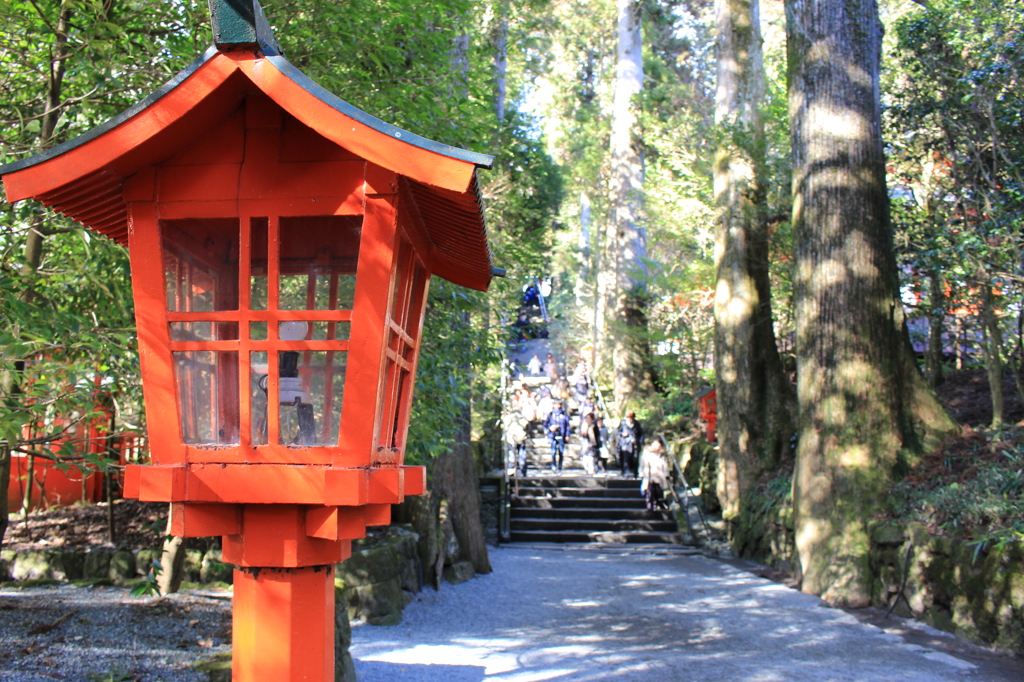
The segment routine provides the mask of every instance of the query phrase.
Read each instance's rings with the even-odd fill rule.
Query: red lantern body
[[[333,679],[333,565],[349,556],[351,540],[364,536],[366,527],[390,522],[390,505],[426,490],[424,468],[404,466],[405,441],[430,274],[478,289],[486,289],[492,274],[476,181],[476,168],[490,165],[490,157],[439,145],[383,123],[320,90],[264,42],[244,49],[212,49],[155,96],[98,129],[44,154],[0,168],[9,202],[32,197],[129,246],[152,464],[127,468],[125,496],[172,503],[172,532],[180,537],[223,535],[224,560],[236,565],[235,680]]]

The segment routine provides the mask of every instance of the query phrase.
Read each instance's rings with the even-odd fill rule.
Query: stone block
[[[400,578],[401,585],[403,590],[413,593],[417,593],[422,590],[421,579],[421,567],[418,556],[405,559],[403,569]]]
[[[882,545],[902,545],[905,538],[905,530],[902,525],[885,523],[887,524],[880,524],[873,529],[871,538],[873,542]]]
[[[350,558],[337,566],[336,576],[343,581],[346,587],[352,587],[365,586],[398,578],[402,573],[404,562],[403,556],[390,544],[384,544],[364,549],[354,549]]]
[[[901,575],[897,567],[891,564],[883,564],[877,572],[877,575],[882,587],[882,594],[894,594],[899,590]]]
[[[157,561],[161,558],[162,551],[157,548],[143,548],[136,551],[136,568],[137,574],[144,577],[148,576],[149,572],[153,565],[153,561]]]
[[[83,579],[97,578],[109,579],[110,562],[114,552],[109,549],[100,548],[90,550],[86,553],[83,571]]]
[[[233,583],[234,566],[221,561],[222,553],[220,549],[212,548],[204,554],[202,559],[199,574],[200,582],[205,583],[216,582]]]
[[[12,550],[0,550],[0,580],[4,580],[4,581],[12,579],[11,574],[16,557],[16,553]]]
[[[956,583],[956,579],[953,562],[950,556],[938,554],[933,553],[931,559],[923,570],[924,578],[929,585],[934,602],[947,607],[951,605],[951,600],[958,590]]]
[[[112,554],[110,559],[108,571],[108,577],[116,584],[120,584],[134,577],[136,572],[136,561],[133,553],[126,551],[119,551]]]
[[[419,535],[409,527],[394,526],[389,529],[389,542],[392,543],[398,553],[408,560],[414,560],[418,559],[418,547]]]
[[[405,600],[398,577],[378,583],[346,588],[349,619],[360,619],[372,625],[394,625],[401,622],[402,611],[405,605]]]
[[[948,557],[953,555],[958,545],[958,541],[952,538],[937,536],[932,536],[929,541],[929,547],[933,555],[946,556]]]
[[[457,585],[466,582],[475,576],[475,570],[471,562],[465,561],[457,562],[449,566],[445,570],[445,578],[450,584]]]
[[[85,552],[81,550],[64,550],[59,553],[59,561],[63,575],[60,579],[70,581],[84,578]]]
[[[18,552],[11,570],[12,579],[20,581],[25,580],[52,578],[54,572],[51,560],[51,554],[43,551]]]
[[[928,612],[925,619],[927,623],[938,629],[948,632],[956,632],[956,626],[952,616],[952,612],[948,609],[943,607],[935,607]]]
[[[199,672],[207,674],[207,682],[231,682],[232,678],[232,655],[230,650],[199,661],[193,665],[193,669]]]

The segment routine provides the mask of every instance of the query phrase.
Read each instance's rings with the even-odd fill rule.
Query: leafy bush
[[[1024,540],[1024,429],[1009,429],[985,434],[970,432],[949,443],[916,468],[907,479],[893,486],[887,501],[888,512],[895,520],[924,522],[935,532],[984,544]]]

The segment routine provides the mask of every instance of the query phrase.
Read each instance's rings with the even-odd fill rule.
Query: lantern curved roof
[[[385,122],[345,102],[308,78],[277,52],[275,43],[260,40],[259,50],[213,47],[148,97],[108,121],[71,140],[30,157],[0,166],[7,202],[34,198],[79,222],[122,243],[127,243],[127,208],[122,192],[124,180],[147,166],[159,163],[202,135],[211,120],[228,115],[254,86],[294,117],[328,139],[368,161],[406,178],[434,248],[432,272],[455,283],[483,291],[489,284],[492,272],[476,169],[491,167],[493,157],[429,140]]]

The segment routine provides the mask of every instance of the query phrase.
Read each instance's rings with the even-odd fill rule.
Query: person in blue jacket
[[[551,451],[551,471],[562,471],[564,450],[570,427],[568,415],[563,411],[561,402],[557,400],[544,422],[544,428],[547,435]]]

